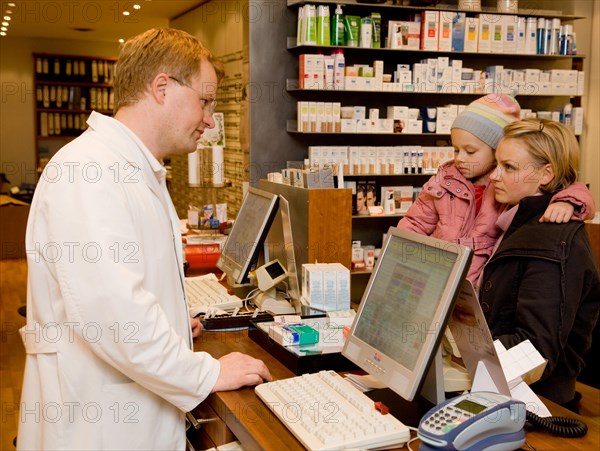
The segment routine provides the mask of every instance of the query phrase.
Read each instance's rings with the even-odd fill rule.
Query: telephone
[[[476,392],[459,396],[448,400],[434,407],[426,413],[419,423],[418,435],[421,440],[420,450],[511,450],[518,449],[525,441],[524,425],[526,418],[525,403],[497,393],[485,392]]]

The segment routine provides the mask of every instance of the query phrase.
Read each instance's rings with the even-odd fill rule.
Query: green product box
[[[286,325],[285,327],[297,334],[298,338],[298,344],[301,345],[314,344],[319,342],[319,332],[315,329],[307,325],[301,324],[297,324],[295,325]]]

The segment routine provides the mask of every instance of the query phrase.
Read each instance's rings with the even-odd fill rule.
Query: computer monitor
[[[471,248],[391,227],[385,239],[376,265],[368,283],[350,333],[345,343],[342,354],[395,392],[407,401],[412,401],[421,389],[434,356],[437,352],[448,319],[471,260]]]
[[[249,282],[248,274],[256,262],[262,250],[265,239],[277,212],[279,197],[275,194],[250,187],[243,200],[240,210],[218,260],[217,265],[227,276],[229,285],[244,284]]]
[[[287,291],[296,313],[301,314],[301,309],[298,270],[300,263],[296,258],[292,229],[292,218],[290,214],[290,204],[284,196],[279,195],[279,213],[275,218],[265,241],[264,248],[264,256],[265,262],[277,260],[283,264],[287,271]]]

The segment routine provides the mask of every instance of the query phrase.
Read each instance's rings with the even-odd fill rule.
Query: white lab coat
[[[20,412],[18,449],[94,449],[181,450],[185,448],[185,413],[205,399],[216,382],[220,368],[219,362],[206,353],[194,353],[184,294],[179,222],[165,185],[165,169],[131,131],[113,118],[93,113],[88,120],[89,130],[58,152],[45,169],[35,193],[26,235],[28,271],[27,324],[21,331],[27,354]]]

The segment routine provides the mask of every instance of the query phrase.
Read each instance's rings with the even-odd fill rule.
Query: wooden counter
[[[245,388],[236,391],[211,394],[204,403],[198,406],[206,411],[207,405],[218,417],[220,427],[212,427],[219,432],[212,434],[212,442],[221,441],[215,445],[224,444],[235,436],[246,450],[298,450],[305,449],[256,395],[253,388]],[[195,349],[205,351],[218,358],[232,351],[244,352],[262,360],[266,363],[274,379],[293,377],[293,373],[252,340],[248,338],[247,331],[238,331],[234,332],[204,332],[195,343]],[[577,439],[558,438],[543,432],[528,432],[524,449],[528,449],[527,443],[537,450],[596,450],[600,448],[600,425],[597,419],[579,416],[547,400],[547,406],[554,415],[576,417],[588,424],[589,430],[587,436]],[[587,387],[583,395],[595,397],[596,407],[600,396],[600,390]],[[418,449],[418,445],[412,443],[412,449]]]

